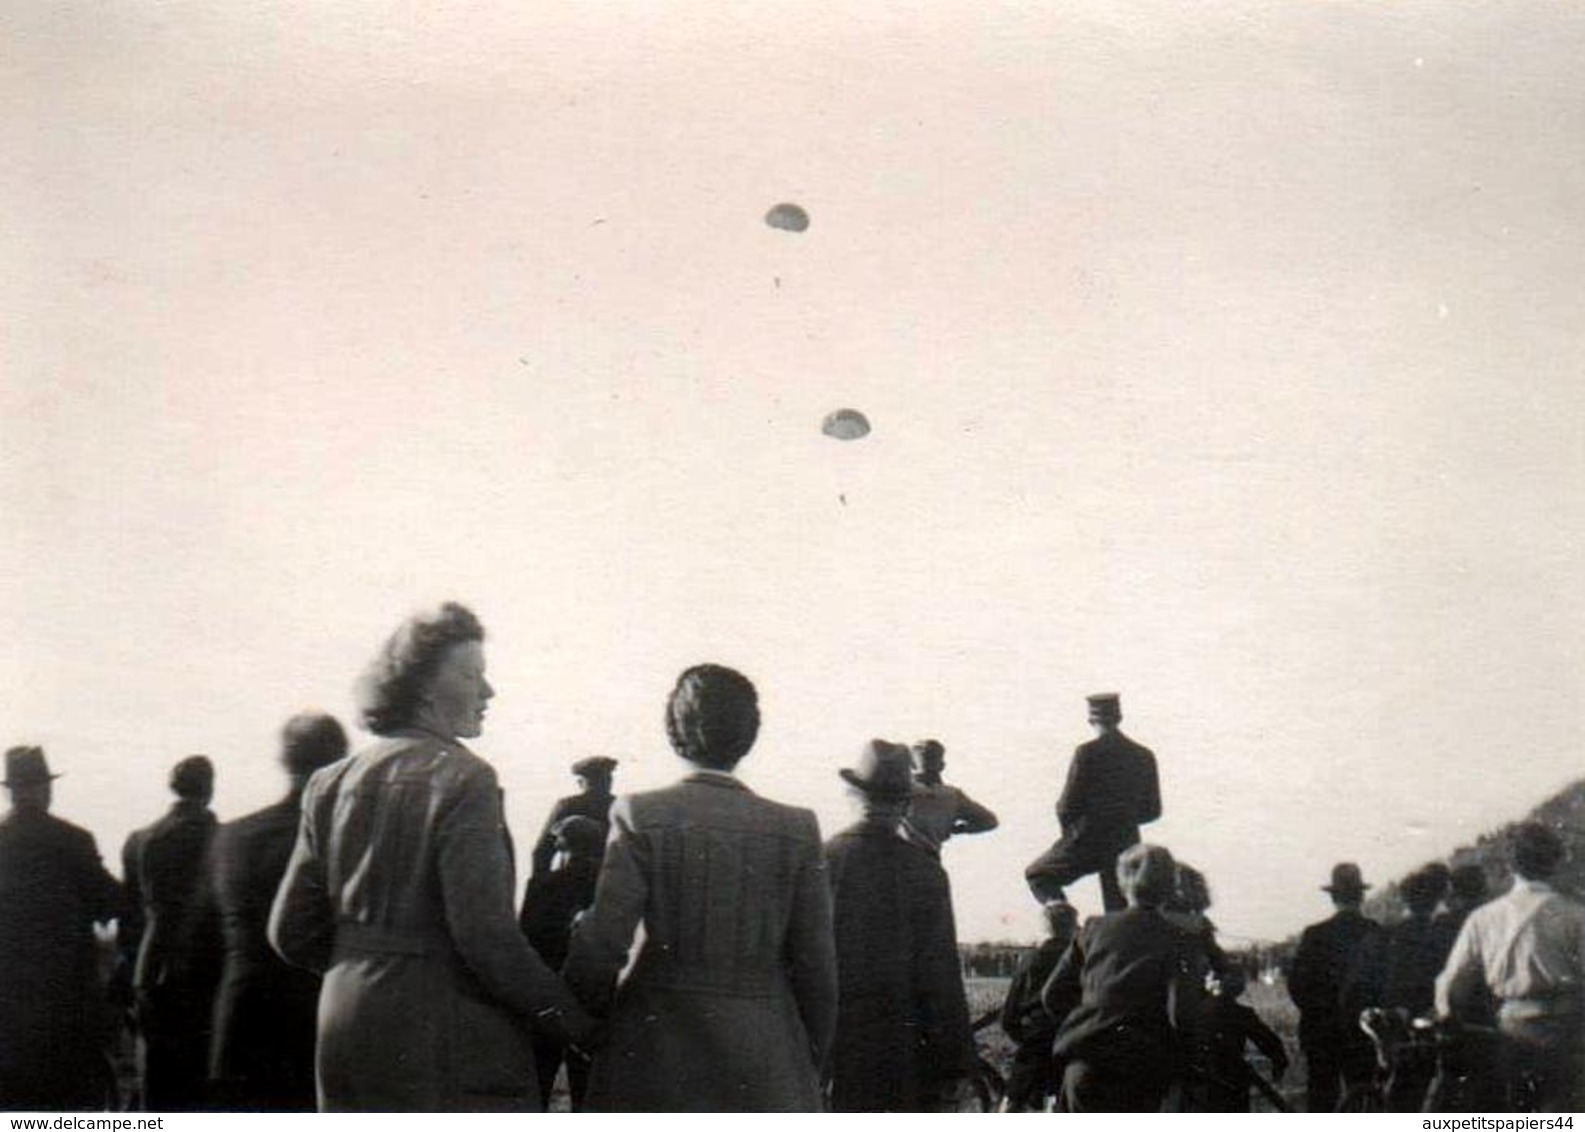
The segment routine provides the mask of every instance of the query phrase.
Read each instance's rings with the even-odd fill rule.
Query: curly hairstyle
[[[461,643],[484,641],[484,628],[473,612],[457,602],[446,602],[438,607],[412,616],[393,633],[366,669],[356,686],[355,697],[365,728],[377,735],[388,736],[412,724],[423,701],[423,697],[449,649]]]
[[[756,689],[748,679],[734,669],[714,664],[702,664],[687,669],[680,676],[668,700],[665,722],[668,737],[676,753],[685,760],[710,769],[731,770],[750,749],[757,737],[760,721]]]

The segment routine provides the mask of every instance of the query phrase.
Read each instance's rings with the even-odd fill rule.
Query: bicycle
[[[1369,1079],[1350,1084],[1335,1110],[1341,1112],[1387,1112],[1405,1088],[1420,1093],[1410,1111],[1433,1112],[1504,1110],[1525,1113],[1537,1111],[1537,1085],[1533,1077],[1526,1075],[1507,1083],[1508,1095],[1490,1076],[1502,1034],[1492,1027],[1412,1016],[1404,1008],[1371,1008],[1362,1012],[1358,1023],[1375,1048],[1375,1066]]]
[[[967,1093],[959,1107],[959,1111],[991,1113],[1005,1111],[1007,1081],[1004,1075],[981,1053],[976,1044],[976,1065],[967,1082]],[[976,1034],[999,1023],[1000,1009],[992,1009],[971,1023],[971,1033]]]
[[[1375,1056],[1372,1071],[1367,1078],[1350,1082],[1334,1111],[1356,1113],[1382,1113],[1392,1111],[1388,1101],[1396,1097],[1404,1083],[1401,1078],[1411,1072],[1418,1076],[1426,1073],[1428,1054],[1432,1062],[1430,1076],[1434,1077],[1437,1054],[1434,1024],[1427,1025],[1427,1020],[1412,1018],[1406,1009],[1373,1007],[1362,1011],[1358,1021],[1359,1027],[1371,1041]]]

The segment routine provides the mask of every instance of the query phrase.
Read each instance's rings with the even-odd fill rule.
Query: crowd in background
[[[520,901],[496,771],[464,743],[480,734],[493,690],[485,673],[484,628],[469,609],[450,603],[402,623],[359,681],[360,721],[375,739],[351,756],[341,724],[319,712],[288,721],[279,746],[288,789],[277,804],[221,826],[210,809],[216,771],[203,755],[182,759],[170,772],[171,810],[126,840],[119,882],[104,869],[91,835],[49,814],[54,774],[37,746],[5,753],[11,810],[0,831],[0,1107],[23,1110],[524,1111],[545,1108],[563,1070],[572,1107],[608,1111],[943,1111],[969,1106],[978,1062],[959,960],[950,884],[939,859],[950,837],[994,831],[997,816],[944,779],[944,746],[872,740],[832,777],[853,799],[856,822],[824,842],[813,813],[757,796],[734,773],[760,735],[757,691],[741,672],[708,663],[683,671],[665,704],[664,732],[689,772],[668,788],[618,797],[611,757],[576,762],[580,793],[556,802],[536,843]],[[1205,876],[1139,835],[1163,811],[1154,753],[1123,734],[1118,695],[1088,697],[1095,738],[1075,751],[1056,810],[1062,836],[1024,871],[1049,931],[1013,976],[998,1021],[1017,1046],[1005,1106],[1070,1111],[1247,1111],[1254,1089],[1276,1103],[1289,1060],[1281,1039],[1241,998],[1247,973],[1218,946]],[[1436,1094],[1478,1108],[1579,1108],[1585,1045],[1585,910],[1549,885],[1565,851],[1550,829],[1527,824],[1513,837],[1514,886],[1490,900],[1481,871],[1428,865],[1400,886],[1407,914],[1385,927],[1364,916],[1361,870],[1340,863],[1325,888],[1337,912],[1303,933],[1289,973],[1312,1110],[1330,1111],[1375,1088],[1394,1109],[1417,1110]],[[1379,1025],[1389,1018],[1441,1017],[1463,1024],[1460,1054],[1406,1060],[1384,1079]],[[122,1023],[136,1036],[136,1095],[120,1097],[105,1051]],[[1080,925],[1065,889],[1094,874],[1107,912]],[[93,926],[117,922],[114,969],[102,971]]]

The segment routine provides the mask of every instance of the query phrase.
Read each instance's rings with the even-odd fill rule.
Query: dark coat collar
[[[748,786],[735,777],[722,774],[695,772],[689,774],[682,780],[686,783],[704,785],[736,790],[748,793],[752,793]]]

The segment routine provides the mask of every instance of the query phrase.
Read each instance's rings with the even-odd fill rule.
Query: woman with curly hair
[[[482,625],[465,606],[449,603],[404,622],[371,664],[358,689],[363,722],[380,739],[359,753],[316,773],[305,788],[299,837],[271,914],[269,940],[287,961],[324,973],[318,1011],[317,1084],[321,1111],[533,1111],[539,1108],[529,1029],[535,1025],[573,1042],[588,1038],[595,1024],[524,940],[514,914],[515,883],[495,771],[460,741],[478,736],[492,689],[485,677]]]
[[[835,1021],[837,986],[831,903],[814,813],[759,798],[732,773],[755,739],[760,722],[755,688],[733,669],[701,664],[682,673],[667,704],[666,729],[674,749],[693,769],[677,786],[618,799],[611,812],[611,833],[592,909],[576,924],[565,974],[589,1009],[611,1017],[610,1041],[594,1058],[585,1108],[606,1111],[819,1111],[819,1068],[829,1048]],[[646,935],[628,979],[616,985],[640,922]]]

